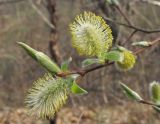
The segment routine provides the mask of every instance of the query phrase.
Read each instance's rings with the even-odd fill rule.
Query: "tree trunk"
[[[56,4],[55,0],[48,0],[48,10],[50,14],[50,20],[51,22],[54,26],[55,27],[51,29],[51,34],[49,44],[49,48],[52,59],[58,64],[60,64],[61,60],[60,52],[59,51],[58,36],[56,26],[57,17],[55,12],[56,12],[55,6],[56,8]]]
[[[49,49],[51,56],[52,60],[53,59],[59,66],[61,62],[61,58],[59,50],[58,40],[58,36],[56,26],[57,17],[55,13],[56,11],[55,6],[56,8],[56,1],[54,0],[47,0],[48,4],[47,9],[48,7],[48,11],[50,15],[50,20],[51,22],[54,26],[54,28],[51,28],[51,34],[49,44]],[[56,124],[56,116],[55,114],[55,118],[51,120],[49,120],[50,122],[50,124]]]

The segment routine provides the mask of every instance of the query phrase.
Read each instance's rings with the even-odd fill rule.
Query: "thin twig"
[[[77,74],[81,75],[82,77],[86,75],[88,73],[99,69],[110,65],[114,64],[114,62],[106,62],[105,64],[99,65],[92,68],[81,70],[73,71],[64,73],[62,72],[63,73],[58,73],[57,76],[62,77],[64,77],[68,75]]]
[[[139,103],[149,105],[154,106],[158,106],[155,104],[144,100],[141,100],[137,102]]]
[[[84,73],[82,74],[85,75],[90,72],[97,70],[104,67],[109,66],[114,64],[114,62],[106,62],[105,64],[94,67],[89,69],[83,70]]]
[[[159,33],[160,31],[160,29],[153,30],[149,30],[141,28],[131,25],[130,25],[123,23],[113,20],[110,18],[108,18],[104,16],[103,18],[107,21],[109,21],[115,23],[119,25],[133,29],[137,30],[137,31],[150,34],[153,33]]]
[[[47,23],[49,27],[53,29],[55,29],[55,27],[47,18],[36,6],[33,2],[32,0],[29,0],[29,4],[30,3],[32,8],[41,16],[44,21],[45,23],[46,21],[46,25]]]
[[[120,6],[117,5],[113,6],[117,9],[124,18],[129,25],[132,25],[131,21],[130,21],[126,15],[122,10]]]
[[[82,77],[86,75],[88,73],[102,68],[105,67],[109,66],[114,64],[114,62],[108,62],[108,61],[104,64],[100,65],[87,69],[74,71],[68,72],[64,73],[66,72],[58,73],[57,76],[62,77],[63,77],[73,74],[78,74],[82,76]],[[150,46],[143,48],[141,48],[135,51],[134,54],[136,55],[141,53],[148,48],[152,46],[157,44],[158,42],[159,44],[160,38],[159,36],[156,40],[152,41]]]
[[[137,30],[134,30],[124,42],[122,45],[123,45],[128,41],[130,41],[133,36],[137,33]]]
[[[159,44],[160,38],[159,36],[158,38],[151,42],[151,45],[147,47],[141,48],[135,51],[135,52],[133,53],[138,54],[144,51],[148,48],[157,44],[158,42]]]

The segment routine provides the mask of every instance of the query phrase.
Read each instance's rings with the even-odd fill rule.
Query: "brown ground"
[[[77,108],[63,108],[58,114],[57,124],[155,124],[159,124],[160,121],[158,120],[160,119],[156,113],[149,107],[137,104],[132,104],[130,105],[125,106],[105,107],[99,107],[94,109],[92,108],[79,107]],[[48,124],[48,121],[37,120],[33,117],[28,116],[27,114],[27,110],[23,108],[14,109],[8,108],[4,108],[4,109],[0,111],[0,124]]]

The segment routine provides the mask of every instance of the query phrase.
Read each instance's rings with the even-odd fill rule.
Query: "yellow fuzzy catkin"
[[[65,104],[68,97],[68,94],[67,85],[65,81],[65,79],[60,78],[54,79],[51,74],[46,74],[46,75],[35,82],[33,86],[29,91],[27,96],[26,99],[25,103],[27,104],[27,108],[29,109],[29,114],[32,115],[33,115],[39,118],[54,118],[55,113]]]
[[[132,69],[134,66],[136,61],[136,57],[135,56],[131,51],[126,50],[122,52],[123,57],[124,57],[123,61],[120,61],[116,62],[116,66],[119,70],[123,71],[126,71]]]
[[[70,29],[72,36],[72,46],[76,48],[80,55],[92,56],[96,56],[101,59],[103,59],[104,52],[107,52],[110,48],[112,45],[113,36],[112,38],[112,32],[110,28],[102,18],[103,17],[97,16],[93,13],[89,12],[84,12],[76,17],[74,22],[71,24],[70,25]]]

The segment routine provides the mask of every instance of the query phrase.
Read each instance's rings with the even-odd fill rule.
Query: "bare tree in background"
[[[51,35],[50,33],[51,37],[50,35],[49,47],[50,53],[53,60],[60,65],[61,59],[59,51],[58,42],[58,35],[56,27],[57,16],[56,15],[56,1],[54,0],[47,0],[47,5],[48,11],[50,15],[50,20],[52,24],[53,26],[54,24],[54,28],[51,28]],[[56,115],[55,118],[51,120],[50,119],[50,124],[56,124]]]
[[[47,5],[48,3],[47,7],[50,15],[50,20],[52,24],[53,26],[54,24],[54,28],[51,28],[51,37],[49,43],[49,48],[52,59],[59,64],[60,64],[61,59],[59,51],[58,42],[58,38],[56,26],[57,17],[56,14],[56,4],[55,0],[47,0]]]

